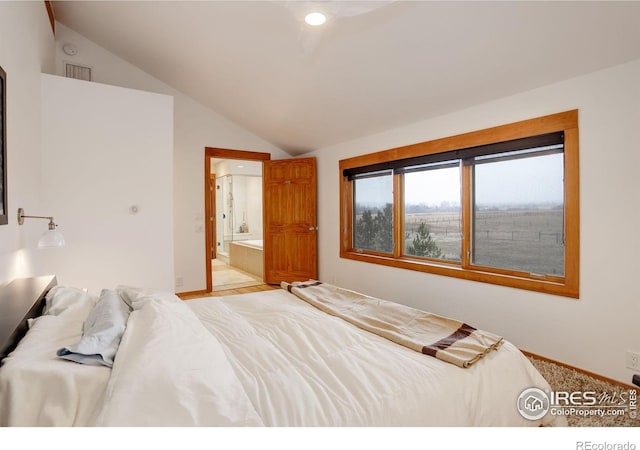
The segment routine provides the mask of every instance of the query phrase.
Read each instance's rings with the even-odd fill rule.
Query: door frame
[[[211,220],[215,221],[215,217],[212,217],[211,199],[212,195],[209,187],[211,178],[211,158],[243,160],[263,161],[272,159],[269,153],[209,147],[205,147],[204,158],[204,192],[205,214],[205,221],[208,225],[204,227],[205,229],[205,248],[206,292],[212,292],[213,288],[212,274],[211,251],[214,237],[212,234]]]

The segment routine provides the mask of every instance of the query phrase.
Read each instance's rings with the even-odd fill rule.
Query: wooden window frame
[[[499,285],[579,299],[579,170],[578,109],[472,132],[345,159],[339,162],[340,177],[340,257],[342,258]],[[353,182],[344,174],[346,170],[387,163],[391,161],[441,153],[540,135],[555,132],[564,132],[564,176],[565,268],[563,277],[549,276],[542,278],[536,275],[513,270],[484,267],[472,265],[469,256],[471,228],[471,167],[462,167],[462,225],[463,233],[461,263],[456,263],[406,256],[402,255],[403,217],[403,178],[395,173],[393,183],[394,249],[392,254],[383,254],[355,249],[352,244],[353,236]]]

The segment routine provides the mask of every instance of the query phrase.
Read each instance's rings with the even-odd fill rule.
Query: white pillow
[[[45,304],[43,315],[47,315],[62,316],[83,321],[85,320],[95,305],[96,298],[83,290],[73,287],[59,285],[52,288],[46,295]]]
[[[142,306],[136,304],[145,300],[150,301],[160,301],[177,302],[182,303],[182,300],[174,294],[170,292],[146,288],[127,286],[120,285],[116,289],[118,293],[125,303],[135,310],[140,308]]]

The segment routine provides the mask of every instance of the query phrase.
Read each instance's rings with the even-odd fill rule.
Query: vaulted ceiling
[[[56,1],[53,8],[58,21],[291,154],[298,154],[403,125],[639,58],[640,54],[640,2],[534,2],[384,1],[380,2],[214,1],[151,1],[131,2],[109,1]],[[315,28],[305,24],[302,17],[313,8],[327,12],[327,24]]]

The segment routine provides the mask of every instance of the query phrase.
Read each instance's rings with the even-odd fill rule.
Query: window
[[[389,254],[393,252],[393,190],[392,186],[393,176],[391,170],[380,173],[371,173],[354,179],[354,220],[355,224],[354,237],[354,249],[365,250]]]
[[[404,213],[403,220],[404,238],[402,254],[409,256],[428,258],[436,260],[461,262],[462,247],[460,188],[460,162],[457,160],[438,164],[432,164],[411,169],[405,172],[403,179],[404,185]]]
[[[481,159],[475,162],[472,174],[473,186],[472,246],[472,264],[481,266],[516,270],[544,276],[549,275],[564,276],[564,186],[563,177],[564,159],[562,153],[544,154],[532,153],[513,159],[505,156],[503,161],[500,154],[493,158]],[[563,151],[560,145],[558,152]]]
[[[577,110],[339,161],[342,180],[341,257],[578,298],[579,253],[578,146]]]

